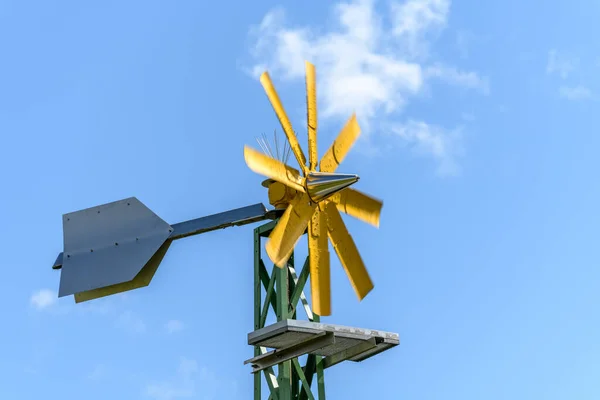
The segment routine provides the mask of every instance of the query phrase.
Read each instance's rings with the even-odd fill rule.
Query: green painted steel
[[[254,330],[264,328],[267,319],[271,312],[275,315],[278,321],[297,318],[297,308],[304,306],[302,293],[309,278],[309,261],[308,256],[303,264],[300,274],[296,274],[294,254],[292,253],[286,268],[279,268],[269,262],[272,266],[270,274],[262,257],[263,242],[275,227],[277,219],[258,227],[254,231]],[[272,367],[258,373],[254,374],[254,400],[262,400],[264,383],[269,394],[268,399],[277,400],[325,400],[324,371],[322,357],[308,354],[304,367],[297,358],[279,364],[276,369]],[[319,316],[309,311],[310,321],[319,322]],[[254,356],[262,355],[260,347],[256,346],[254,350]]]

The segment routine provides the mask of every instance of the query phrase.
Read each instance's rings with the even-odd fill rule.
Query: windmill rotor
[[[323,316],[331,315],[330,265],[329,241],[337,255],[359,300],[363,299],[374,287],[357,247],[342,218],[340,211],[378,228],[381,209],[383,202],[350,187],[360,179],[357,175],[336,173],[336,171],[360,135],[360,129],[354,113],[348,120],[322,158],[318,161],[317,140],[317,103],[315,66],[305,61],[306,73],[307,127],[308,139],[308,160],[304,154],[280,99],[268,73],[264,72],[259,79],[286,136],[289,147],[300,167],[300,171],[273,157],[266,150],[262,153],[248,146],[244,148],[245,161],[251,170],[268,178],[270,204],[285,210],[270,235],[265,249],[269,257],[279,268],[284,268],[300,237],[307,231],[309,254],[311,289],[314,313]]]

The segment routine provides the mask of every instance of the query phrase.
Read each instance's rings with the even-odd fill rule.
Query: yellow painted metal
[[[331,202],[327,202],[326,208],[329,238],[351,283],[358,298],[361,300],[372,290],[374,286],[356,246],[343,221],[335,204]]]
[[[310,204],[308,195],[303,194],[291,202],[270,235],[266,247],[266,251],[270,259],[280,268],[284,267],[294,248],[298,240],[305,231],[317,204]]]
[[[304,174],[308,173],[307,172],[306,159],[294,132],[290,121],[287,115],[269,75],[268,72],[264,72],[260,77],[260,81],[275,112],[285,133],[292,150]]]
[[[113,285],[99,288],[87,291],[76,293],[74,295],[75,302],[78,303],[87,301],[112,295],[148,286],[150,281],[143,278],[139,279],[134,279],[134,280]]]
[[[336,203],[338,210],[343,212],[362,221],[370,224],[376,227],[379,227],[381,209],[383,205],[382,201],[378,200],[359,191],[351,188],[347,188],[333,195],[330,200]]]
[[[327,316],[331,315],[331,297],[330,274],[330,258],[328,246],[327,219],[326,214],[317,208],[314,213],[309,224],[308,237],[310,271],[311,291],[313,311],[320,316]]]
[[[280,161],[272,158],[248,146],[244,146],[244,155],[246,163],[251,170],[257,173],[282,183],[297,191],[304,192],[304,178],[300,176],[298,171],[284,164]]]
[[[299,192],[279,182],[271,181],[271,182],[268,186],[268,193],[269,203],[278,209],[283,209],[287,207],[293,199],[298,196]]]
[[[307,61],[305,62],[306,76],[307,112],[308,149],[309,153],[309,168],[312,172],[316,169],[318,161],[317,146],[317,110],[316,87],[316,73],[314,65]]]
[[[356,115],[354,113],[349,119],[338,135],[338,136],[322,158],[320,162],[320,171],[325,172],[334,172],[341,163],[345,157],[360,134],[360,127],[356,119]]]
[[[357,296],[361,300],[375,287],[356,246],[340,214],[342,212],[379,228],[382,201],[354,189],[348,188],[342,190],[325,200],[312,202],[306,193],[306,178],[309,172],[335,172],[360,135],[360,127],[354,113],[348,120],[329,149],[318,163],[317,138],[317,114],[316,71],[314,66],[306,60],[306,85],[308,148],[309,163],[307,167],[306,159],[276,91],[267,72],[263,73],[260,80],[285,133],[291,148],[302,170],[303,176],[295,169],[250,148],[245,148],[246,162],[253,171],[271,178],[263,184],[269,188],[269,202],[277,208],[286,208],[272,232],[266,245],[266,251],[270,259],[281,269],[285,265],[299,239],[308,227],[308,240],[313,311],[320,316],[331,316],[330,260],[328,239],[331,242]]]

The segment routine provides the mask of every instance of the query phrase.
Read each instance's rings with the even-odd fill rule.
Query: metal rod
[[[268,140],[265,134],[263,132],[263,139],[269,151],[269,154],[271,158],[275,158],[272,149]]]
[[[275,143],[277,159],[280,160],[279,146],[277,137],[277,133],[275,129],[274,134],[274,143]]]
[[[322,333],[295,345],[282,349],[274,350],[264,354],[257,356],[245,361],[244,364],[251,364],[253,368],[253,373],[259,372],[266,368],[276,365],[300,356],[320,349],[324,347],[332,345],[335,341],[333,333],[327,332]]]
[[[363,353],[376,347],[377,343],[376,338],[370,338],[370,339],[350,348],[340,351],[324,358],[323,363],[323,368],[326,369],[331,367],[339,363],[357,356]]]
[[[261,138],[257,137],[256,136],[256,140],[259,145],[261,148],[263,152],[263,153],[268,154],[268,151],[262,142]]]

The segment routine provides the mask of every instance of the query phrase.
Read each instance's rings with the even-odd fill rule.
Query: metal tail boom
[[[263,203],[258,203],[252,205],[239,208],[186,221],[178,223],[172,225],[173,230],[167,240],[171,241],[216,230],[234,226],[241,226],[269,219],[276,219],[281,212],[280,210],[267,210]],[[63,262],[63,252],[58,254],[52,268],[58,270],[62,268]]]

